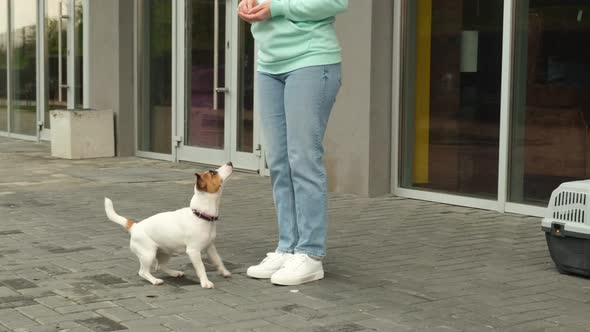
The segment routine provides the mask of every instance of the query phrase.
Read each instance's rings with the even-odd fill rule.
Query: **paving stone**
[[[55,295],[54,290],[55,292],[56,288],[61,288],[61,287],[65,288],[70,287],[66,285],[58,286],[53,285],[55,286],[45,286],[34,288],[25,289],[19,290],[19,294],[20,293],[24,296],[30,297],[33,298],[46,297]]]
[[[203,290],[186,254],[174,258],[169,265],[187,272],[186,278],[169,278],[159,271],[154,274],[166,281],[163,286],[153,286],[137,275],[138,261],[129,249],[129,234],[104,216],[103,197],[110,197],[121,215],[141,220],[154,214],[186,206],[192,194],[193,172],[207,168],[189,163],[176,163],[131,157],[70,160],[50,158],[48,143],[37,144],[0,137],[0,212],[3,222],[0,228],[0,330],[45,331],[55,330],[84,331],[126,328],[137,331],[218,331],[231,330],[270,331],[487,331],[588,330],[590,287],[589,280],[558,274],[549,255],[539,219],[388,196],[372,198],[330,193],[329,198],[329,224],[328,255],[324,260],[325,280],[294,287],[277,287],[264,280],[251,279],[244,275],[247,267],[258,262],[276,247],[277,228],[269,178],[238,172],[227,185],[222,201],[221,219],[217,225],[217,248],[234,277],[225,280],[216,275],[209,261],[204,260],[215,289]]]
[[[0,286],[0,299],[5,297],[16,296],[20,295],[18,292],[14,291],[9,288],[5,286]]]
[[[125,330],[126,328],[116,322],[105,317],[97,317],[99,318],[94,318],[82,320],[77,320],[76,322],[94,331],[99,332],[105,332],[121,330]]]
[[[285,331],[285,328],[280,326],[267,326],[263,327],[260,327],[252,329],[251,330],[251,331],[258,332],[281,332]]]
[[[351,323],[366,320],[372,317],[367,313],[350,313],[348,314],[344,314],[332,315],[324,317],[317,317],[311,320],[312,323],[324,326],[337,325],[343,323]]]
[[[177,315],[166,315],[168,316],[163,316],[151,318],[143,318],[138,320],[134,320],[123,322],[120,324],[126,327],[130,330],[145,331],[169,331],[170,329],[164,325],[167,324],[172,324],[179,321],[179,324],[184,324],[187,320]]]
[[[200,285],[198,281],[199,280],[193,280],[189,278],[185,277],[175,278],[169,277],[165,277],[163,278],[162,278],[166,284],[169,284],[178,287],[188,286],[195,285]]]
[[[62,314],[66,314],[78,312],[94,310],[99,309],[116,307],[116,305],[108,300],[103,302],[97,302],[81,305],[83,304],[79,304],[57,308],[54,310]]]
[[[551,310],[536,310],[527,312],[511,314],[500,316],[498,318],[509,323],[517,325],[528,322],[535,321],[541,319],[547,319],[553,317],[558,316],[562,313]]]
[[[27,306],[16,308],[16,310],[23,314],[32,319],[36,319],[41,317],[50,316],[54,316],[58,314],[54,311],[44,306],[36,304],[36,305]]]
[[[110,319],[117,322],[127,321],[132,320],[137,320],[143,317],[128,309],[120,307],[116,307],[112,308],[96,310],[97,313]]]
[[[233,321],[214,314],[209,313],[199,310],[196,311],[186,312],[177,315],[185,320],[188,320],[198,325],[207,326],[215,325],[225,323],[229,323]]]
[[[196,331],[200,331],[206,329],[206,326],[196,322],[187,320],[177,320],[166,323],[164,323],[163,326],[173,331],[185,331],[189,332]]]
[[[15,308],[32,305],[36,304],[36,303],[32,298],[23,296],[11,296],[7,297],[4,297],[0,298],[0,309]]]
[[[16,332],[44,332],[67,331],[72,331],[81,328],[81,325],[74,322],[64,322],[60,323],[47,325],[43,325],[25,328],[19,328],[13,330]],[[89,331],[91,330],[86,330]]]
[[[1,283],[15,290],[19,290],[23,289],[39,287],[37,285],[28,280],[20,278],[16,279],[1,280],[0,283]]]
[[[284,312],[290,313],[301,318],[305,320],[309,320],[318,317],[318,311],[300,305],[294,304],[292,305],[284,306],[280,308],[279,309]]]
[[[73,321],[83,320],[100,317],[99,315],[91,311],[86,311],[84,312],[80,312],[68,314],[60,314],[53,316],[40,317],[36,319],[40,323],[45,325],[64,322]]]
[[[59,247],[57,248],[52,248],[48,250],[48,251],[52,253],[57,254],[74,253],[87,250],[92,250],[96,248],[90,247],[83,247],[67,248],[63,248]]]
[[[3,230],[5,231],[0,231],[0,236],[9,235],[20,234],[24,233],[20,230]],[[11,204],[7,207],[14,208],[18,207],[16,206],[18,205]]]
[[[0,324],[1,324],[11,329],[31,327],[38,325],[38,323],[13,309],[0,309]]]
[[[35,301],[41,304],[50,308],[66,307],[67,306],[75,305],[75,303],[71,301],[64,298],[65,297],[54,295],[56,296],[52,296],[36,298]]]
[[[234,308],[238,308],[244,312],[244,308],[248,308],[248,306],[253,305],[258,309],[260,308],[259,304],[242,297],[231,294],[225,293],[219,293],[221,294],[208,295],[207,298],[209,299],[223,304]],[[276,308],[276,306],[272,306],[268,308]]]
[[[99,274],[101,275],[96,275],[88,277],[89,279],[97,282],[103,285],[109,285],[126,283],[127,281],[109,274]]]
[[[273,323],[279,326],[289,330],[302,330],[311,328],[314,324],[309,321],[300,317],[289,314],[283,314],[285,315],[280,315],[268,317],[264,318],[265,320]]]
[[[355,332],[360,331],[367,330],[367,328],[355,323],[349,323],[347,324],[338,324],[330,326],[325,327],[317,328],[318,330],[323,331],[346,332]]]
[[[221,332],[226,331],[230,331],[243,330],[259,328],[273,326],[273,324],[267,321],[259,319],[251,320],[225,324],[211,326],[210,329]]]
[[[223,315],[220,317],[227,319],[228,321],[232,321],[236,322],[253,320],[261,318],[262,319],[269,317],[275,316],[281,314],[281,312],[277,310],[259,310],[261,311],[256,311],[240,313],[236,313],[229,315]]]
[[[154,308],[153,306],[137,298],[129,298],[125,299],[122,299],[114,301],[113,302],[117,305],[121,307],[125,308],[133,312],[137,312],[141,310],[146,310]]]

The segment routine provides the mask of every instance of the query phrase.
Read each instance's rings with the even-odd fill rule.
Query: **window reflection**
[[[7,121],[8,117],[7,102],[8,95],[7,86],[8,75],[7,70],[7,55],[8,45],[7,22],[8,17],[7,0],[0,0],[0,131],[6,132],[8,129],[8,125]]]
[[[500,95],[502,64],[503,0],[470,1],[454,0],[417,0],[407,2],[407,16],[404,75],[402,158],[401,181],[402,187],[446,192],[478,197],[497,198],[499,141]]]
[[[555,0],[531,0],[518,2],[518,21],[516,43],[513,127],[511,158],[510,198],[513,202],[546,205],[552,191],[562,182],[588,178],[590,174],[590,139],[588,130],[590,123],[590,44],[587,39],[590,34],[590,0],[559,1]]]
[[[20,0],[16,1],[12,1],[12,27],[11,31],[12,39],[11,70],[12,87],[11,92],[12,100],[10,122],[11,120],[11,132],[26,135],[36,135],[36,42],[37,35],[36,18],[36,0]]]
[[[141,102],[138,116],[139,150],[167,154],[171,154],[171,118],[172,96],[172,2],[168,0],[142,0],[140,4],[140,13],[141,20],[139,38],[141,58],[140,82],[141,86]]]

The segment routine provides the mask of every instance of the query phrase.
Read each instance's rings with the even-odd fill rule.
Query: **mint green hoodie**
[[[251,31],[259,47],[257,60],[258,66],[258,71],[273,74],[279,74],[288,72],[308,66],[335,64],[341,62],[341,50],[333,24],[336,15],[346,10],[348,5],[348,0],[262,0],[259,2],[270,1],[270,5],[272,17],[265,21],[253,23]]]

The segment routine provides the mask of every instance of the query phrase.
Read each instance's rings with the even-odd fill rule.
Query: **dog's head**
[[[195,192],[209,193],[212,194],[219,193],[223,187],[225,183],[233,173],[233,166],[231,161],[215,170],[211,170],[201,173],[195,173],[196,179],[195,187]]]

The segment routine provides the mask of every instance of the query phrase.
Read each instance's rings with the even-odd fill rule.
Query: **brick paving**
[[[548,254],[539,219],[399,198],[391,196],[371,199],[341,194],[330,194],[329,254],[325,261],[326,278],[322,281],[295,287],[280,287],[245,277],[244,270],[274,248],[277,233],[268,178],[243,173],[235,174],[224,193],[217,247],[234,277],[226,280],[210,272],[216,289],[201,289],[187,257],[179,256],[171,261],[171,268],[187,271],[186,279],[166,278],[163,286],[153,286],[137,276],[138,262],[128,248],[128,236],[125,231],[105,218],[102,200],[105,195],[111,198],[120,214],[140,220],[157,212],[187,206],[192,190],[193,173],[199,166],[135,158],[112,158],[72,161],[50,158],[47,145],[0,138],[0,331],[114,331],[126,329],[140,331],[453,331],[590,331],[590,280],[557,274]]]

